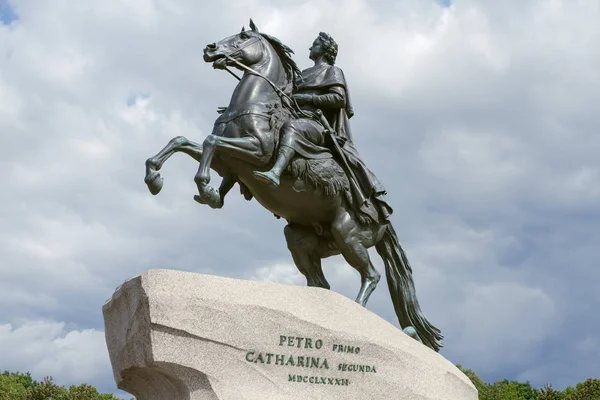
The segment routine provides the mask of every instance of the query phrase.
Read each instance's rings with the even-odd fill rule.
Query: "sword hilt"
[[[317,109],[316,112],[326,130],[328,130],[332,135],[333,133],[333,132],[328,120],[327,119],[324,115],[321,109]]]

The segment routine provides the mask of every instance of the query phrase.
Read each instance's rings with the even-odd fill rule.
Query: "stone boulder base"
[[[309,399],[344,400],[392,399],[397,400],[476,400],[478,396],[474,385],[451,362],[403,333],[396,327],[342,295],[323,289],[235,279],[171,270],[151,270],[129,280],[119,287],[103,307],[106,339],[115,379],[119,388],[136,396],[138,400],[305,400]]]

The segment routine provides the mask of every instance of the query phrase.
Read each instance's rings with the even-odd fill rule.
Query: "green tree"
[[[46,400],[50,399],[55,400],[66,400],[66,396],[67,392],[64,387],[60,387],[52,382],[52,377],[46,377],[40,382],[34,381],[33,387],[29,391],[28,396],[28,400]]]
[[[574,393],[570,394],[568,400],[600,400],[600,379],[594,379],[590,378],[583,382],[577,384],[575,388]]]
[[[84,383],[78,386],[73,385],[68,388],[56,385],[53,381],[51,377],[47,377],[40,381],[36,381],[32,379],[30,374],[14,373],[6,371],[0,375],[0,400],[119,400],[111,394],[101,394],[92,386]]]
[[[576,392],[576,390],[574,387],[570,386],[568,386],[562,393],[565,399],[568,400],[572,400],[572,399]]]
[[[485,400],[537,400],[537,393],[528,384],[524,384],[516,381],[511,381],[504,379],[488,386],[485,395]]]
[[[78,386],[70,386],[68,394],[65,400],[112,400],[116,398],[111,394],[100,394],[95,387],[86,384],[82,384]]]
[[[0,400],[27,400],[27,389],[34,383],[29,374],[26,375],[6,372],[5,371],[0,376]]]
[[[532,387],[530,382],[528,381],[524,383],[520,382],[513,381],[516,386],[519,398],[525,400],[539,400],[539,391]]]
[[[485,382],[478,377],[471,369],[464,369],[459,363],[455,366],[464,373],[471,381],[478,391],[480,400],[486,399],[485,394],[487,390],[487,386]]]
[[[562,392],[554,390],[551,385],[552,384],[548,384],[544,386],[544,387],[540,392],[539,400],[567,400]]]

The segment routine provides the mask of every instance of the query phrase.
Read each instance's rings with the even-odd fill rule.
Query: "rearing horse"
[[[323,274],[321,259],[340,254],[361,276],[361,286],[355,301],[365,307],[381,276],[370,261],[368,249],[374,246],[384,261],[389,289],[396,314],[403,330],[437,352],[440,348],[443,335],[422,315],[415,291],[411,268],[391,223],[365,223],[356,216],[349,203],[349,181],[340,166],[334,159],[316,160],[295,159],[283,175],[279,186],[269,186],[254,177],[253,171],[270,169],[278,143],[280,126],[289,118],[294,118],[294,111],[288,100],[300,71],[291,57],[292,50],[270,35],[259,32],[254,23],[250,21],[251,30],[245,30],[204,48],[204,60],[220,70],[233,65],[244,72],[232,95],[230,103],[217,119],[212,132],[200,146],[180,136],[173,138],[163,150],[146,161],[146,182],[152,194],[158,194],[162,188],[162,178],[158,172],[169,157],[177,152],[185,152],[200,163],[195,179],[199,193],[194,199],[213,208],[222,208],[227,193],[237,182],[248,201],[253,197],[264,207],[288,222],[284,230],[286,241],[296,266],[306,278],[308,285],[330,289],[329,284]],[[210,186],[210,168],[223,177],[219,190]]]

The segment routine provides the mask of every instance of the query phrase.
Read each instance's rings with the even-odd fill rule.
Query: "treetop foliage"
[[[54,384],[51,377],[47,377],[40,381],[33,380],[29,372],[24,373],[4,371],[0,376],[0,400],[120,400],[112,394],[100,394],[95,387],[85,384],[85,383],[78,386],[73,385],[68,388]]]
[[[473,383],[478,390],[479,394],[479,400],[600,400],[600,379],[594,379],[590,378],[583,382],[579,383],[574,387],[568,387],[563,391],[556,390],[549,384],[539,389],[533,388],[529,382],[510,381],[505,379],[491,384],[483,382],[471,369],[465,369],[460,365],[456,365]]]
[[[563,391],[556,390],[549,384],[539,389],[533,388],[529,382],[510,381],[505,379],[491,384],[486,383],[482,380],[470,369],[465,369],[460,365],[456,366],[473,382],[479,393],[479,400],[600,400],[600,379],[589,379],[578,384],[574,387],[568,387]],[[68,388],[54,384],[51,377],[47,377],[40,381],[35,381],[29,373],[22,373],[5,371],[0,376],[0,400],[120,400],[112,394],[101,394],[94,387],[84,383],[78,386],[73,385]]]

